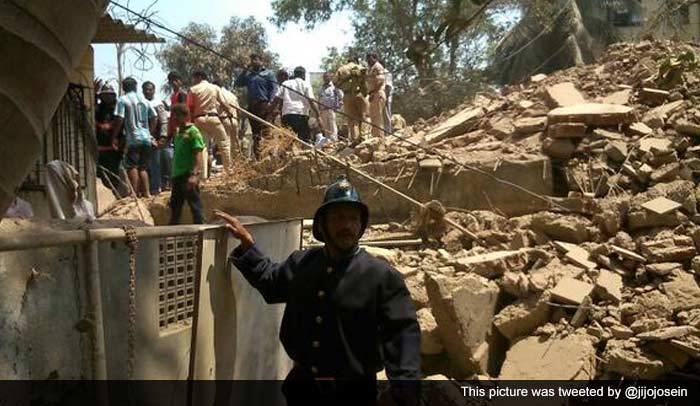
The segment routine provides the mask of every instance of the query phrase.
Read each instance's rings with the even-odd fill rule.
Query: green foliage
[[[480,71],[485,67],[488,51],[497,41],[506,29],[495,18],[501,9],[497,8],[475,19],[471,18],[483,3],[499,4],[488,0],[293,0],[274,0],[272,4],[274,15],[273,22],[281,27],[290,22],[303,23],[309,28],[326,21],[336,12],[344,10],[349,11],[355,34],[354,42],[346,49],[329,48],[328,55],[322,62],[322,69],[334,71],[351,55],[363,57],[368,50],[376,52],[385,68],[394,73],[394,110],[410,121],[423,117],[428,117],[455,106],[482,86]]]
[[[227,59],[222,58],[187,41],[181,39],[168,43],[156,56],[166,71],[177,71],[182,75],[185,85],[189,86],[191,73],[196,70],[202,70],[208,73],[211,81],[217,80],[226,85],[230,85],[233,79],[234,72],[240,71],[242,66],[247,65],[250,53],[256,53],[262,56],[268,65],[272,67],[278,65],[277,55],[269,51],[267,37],[264,27],[252,17],[244,19],[232,17],[228,24],[222,29],[220,35],[208,24],[191,23],[181,31],[182,35],[225,55]]]

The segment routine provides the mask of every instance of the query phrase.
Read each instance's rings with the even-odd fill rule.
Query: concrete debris
[[[425,135],[424,140],[429,144],[435,143],[452,136],[463,134],[474,129],[478,123],[480,118],[484,116],[485,112],[482,107],[477,107],[475,108],[468,108],[455,115]]]
[[[595,282],[595,288],[596,294],[604,300],[609,300],[618,303],[622,301],[622,294],[623,282],[621,276],[613,272],[605,270],[601,270]]]
[[[640,243],[641,252],[649,262],[653,263],[664,262],[680,262],[693,258],[697,253],[693,239],[688,236],[672,234],[662,234],[653,239]]]
[[[692,326],[674,326],[659,329],[654,331],[637,334],[636,337],[641,340],[656,340],[654,341],[668,340],[683,337],[690,334],[697,334],[700,330]]]
[[[675,270],[682,270],[682,264],[678,263],[658,263],[654,264],[650,264],[645,266],[645,271],[650,274],[658,276],[666,276],[671,274]]]
[[[494,279],[501,276],[505,271],[512,271],[516,272],[523,269],[527,265],[528,261],[527,249],[517,251],[499,251],[456,259],[458,260],[454,263],[455,269],[465,272],[470,272],[490,279]]]
[[[514,122],[514,126],[515,130],[518,134],[529,134],[544,131],[547,124],[547,120],[546,117],[530,117],[528,118],[522,118]]]
[[[687,120],[679,120],[675,123],[674,127],[676,131],[682,134],[685,134],[696,137],[700,137],[700,125],[691,122]]]
[[[582,334],[572,334],[564,337],[554,337],[544,340],[539,337],[527,337],[514,344],[508,352],[499,377],[502,380],[590,380],[595,376],[596,364],[595,348],[589,336]]]
[[[648,104],[653,105],[657,105],[662,104],[669,98],[670,92],[663,90],[648,88],[642,88],[639,93],[639,97],[642,102]]]
[[[547,75],[545,74],[537,74],[533,76],[531,76],[530,81],[534,83],[538,83],[541,82],[547,78]]]
[[[643,204],[642,207],[657,214],[662,215],[666,214],[670,212],[678,209],[683,206],[679,203],[671,200],[664,197],[660,197]]]
[[[583,123],[587,125],[612,126],[623,124],[630,124],[634,122],[634,108],[627,106],[612,104],[590,103],[584,103],[565,107],[560,107],[549,112],[548,116],[548,123],[551,124],[571,122]]]
[[[562,123],[552,125],[547,128],[547,133],[549,137],[554,138],[582,138],[586,137],[587,125],[580,123]]]
[[[498,331],[511,341],[519,337],[531,334],[538,327],[545,324],[550,319],[551,309],[549,305],[549,294],[545,293],[539,296],[533,296],[526,299],[517,301],[501,310],[495,317],[493,322]]]
[[[437,324],[429,308],[424,308],[417,311],[417,317],[421,330],[421,353],[427,355],[434,355],[444,353],[444,348],[441,342],[439,333],[437,328]]]
[[[650,343],[649,348],[666,359],[672,362],[675,367],[679,369],[684,368],[690,360],[691,356],[686,352],[673,345],[671,341],[654,341]]]
[[[692,309],[700,307],[700,288],[693,274],[682,271],[675,271],[673,279],[660,285],[660,289],[664,292],[669,299],[671,305],[671,309],[675,312]]]
[[[444,276],[427,273],[426,278],[426,285],[433,313],[437,322],[441,340],[455,367],[461,375],[468,376],[473,373],[487,373],[489,363],[489,343],[493,336],[491,331],[493,318],[497,312],[497,306],[500,289],[496,283],[477,275],[469,274],[457,279],[452,280]]]
[[[574,84],[570,82],[566,82],[546,87],[545,94],[548,105],[552,108],[572,106],[585,103],[585,98],[576,88]]]
[[[562,279],[550,292],[553,299],[568,304],[581,304],[586,296],[587,296],[594,290],[594,285],[586,283],[582,281],[568,277]]]
[[[668,333],[700,328],[700,216],[697,211],[700,194],[700,73],[684,72],[684,84],[659,90],[651,80],[658,72],[661,60],[688,47],[700,54],[700,45],[646,40],[639,44],[614,44],[606,51],[598,63],[532,77],[529,82],[505,86],[500,93],[484,92],[436,118],[424,119],[396,131],[399,136],[431,149],[427,152],[388,137],[367,139],[355,146],[341,140],[322,148],[419,201],[437,200],[448,211],[415,226],[400,223],[416,207],[359,178],[353,180],[372,209],[372,222],[388,221],[394,224],[381,230],[371,225],[368,240],[423,238],[423,246],[368,250],[399,269],[420,316],[424,354],[445,364],[429,371],[455,378],[472,378],[476,373],[502,377],[547,379],[639,377],[659,378],[679,368],[697,368],[700,340],[695,334],[669,337]],[[204,207],[224,207],[238,213],[273,218],[312,217],[326,185],[347,169],[333,166],[308,151],[286,145],[284,157],[242,165],[230,180],[204,182],[201,188]],[[166,224],[168,193],[161,194],[152,205],[156,224]],[[479,236],[478,244],[443,222],[443,215]],[[534,194],[521,192],[506,182],[525,187]],[[280,205],[279,195],[289,199],[288,204]],[[469,171],[454,161],[479,170]],[[594,362],[597,349],[601,362]],[[552,350],[566,345],[566,351]]]
[[[667,373],[674,369],[673,365],[662,357],[650,350],[639,346],[636,343],[625,340],[614,339],[607,342],[603,356],[608,370],[619,374],[625,377],[636,379],[657,379]]]

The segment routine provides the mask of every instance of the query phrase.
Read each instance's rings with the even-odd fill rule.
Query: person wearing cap
[[[373,137],[380,137],[383,135],[384,123],[384,112],[386,101],[385,85],[386,85],[385,71],[384,67],[380,64],[376,53],[370,51],[366,57],[368,68],[366,79],[369,99],[369,113],[372,126],[371,133]]]
[[[283,82],[275,99],[273,105],[277,106],[281,106],[281,115],[282,125],[292,129],[302,141],[308,142],[312,142],[311,133],[309,125],[309,111],[312,110],[317,118],[321,116],[314,100],[314,96],[312,88],[306,81],[306,70],[301,65],[294,69],[292,78]]]
[[[98,164],[97,173],[105,186],[114,190],[119,190],[121,182],[119,175],[120,171],[120,165],[123,155],[123,148],[124,140],[121,132],[115,135],[113,129],[115,122],[115,110],[117,102],[117,94],[113,87],[108,84],[104,84],[97,93],[99,102],[96,108],[95,114],[96,130],[96,136],[98,148]]]
[[[362,130],[362,123],[364,120],[367,109],[367,102],[366,98],[367,92],[366,79],[365,81],[366,69],[359,64],[359,59],[353,56],[349,58],[346,64],[339,67],[334,76],[336,80],[336,86],[343,91],[343,99],[344,113],[347,119],[348,137],[351,142],[359,142]]]
[[[214,213],[226,222],[227,227],[240,244],[230,255],[229,259],[240,271],[250,284],[260,292],[267,303],[286,303],[280,334],[281,343],[295,364],[281,388],[289,405],[327,404],[340,405],[376,405],[376,373],[385,368],[395,400],[402,405],[418,405],[420,370],[420,330],[412,300],[401,275],[389,264],[372,256],[357,245],[369,222],[369,208],[361,201],[358,191],[343,177],[326,189],[324,200],[314,215],[313,236],[324,243],[323,247],[293,252],[283,263],[275,263],[263,254],[251,234],[236,218],[219,211]]]

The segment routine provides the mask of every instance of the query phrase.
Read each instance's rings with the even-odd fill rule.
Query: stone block
[[[550,292],[552,299],[569,304],[581,304],[585,297],[591,293],[594,288],[594,286],[585,282],[573,278],[567,277],[560,280],[559,282]]]
[[[700,137],[700,125],[691,122],[687,120],[678,120],[674,125],[674,127],[677,132],[695,137]]]
[[[565,337],[554,337],[546,339],[534,336],[523,339],[514,344],[508,351],[499,376],[499,380],[590,380],[595,376],[596,364],[596,351],[590,338],[583,334],[572,334]]]
[[[609,159],[615,162],[620,163],[624,162],[626,158],[628,153],[627,144],[623,141],[609,141],[604,150]]]
[[[573,154],[576,149],[576,147],[573,142],[569,139],[553,139],[549,138],[544,140],[543,145],[543,152],[548,156],[555,159],[569,159]]]
[[[683,235],[667,235],[653,240],[646,241],[640,244],[641,252],[647,259],[650,263],[669,262],[681,262],[693,258],[697,253],[693,239],[691,237]]]
[[[466,272],[471,272],[486,278],[493,279],[500,277],[505,271],[512,271],[516,272],[523,269],[528,263],[528,258],[527,249],[515,251],[499,251],[460,258],[453,264],[456,270]]]
[[[437,324],[432,314],[431,310],[427,308],[424,308],[417,311],[417,318],[421,331],[421,354],[430,355],[436,355],[444,352],[444,348],[441,342]]]
[[[492,320],[496,313],[498,298],[500,289],[496,283],[477,275],[469,274],[460,278],[450,278],[428,272],[426,276],[426,287],[430,301],[432,312],[436,320],[442,343],[446,350],[452,363],[460,375],[469,376],[474,373],[486,373],[489,358],[488,343],[492,337]]]
[[[549,294],[545,293],[538,296],[533,296],[524,300],[519,300],[501,310],[494,318],[493,322],[498,331],[511,341],[518,337],[529,335],[538,327],[544,324],[548,321],[551,314],[551,309],[548,303],[549,299]]]
[[[635,120],[634,109],[631,107],[612,104],[587,103],[564,107],[560,107],[549,112],[548,116],[548,124],[552,124],[568,122],[574,122],[583,123],[587,125],[610,126],[622,124],[632,124]]]
[[[683,206],[679,203],[671,200],[664,197],[659,197],[643,204],[642,203],[642,207],[657,214],[662,215],[666,214],[670,212],[678,209]]]
[[[700,307],[700,288],[693,275],[683,271],[676,271],[672,280],[661,284],[660,288],[665,293],[669,300],[671,305],[671,309],[675,312],[692,309]]]
[[[478,124],[480,119],[484,116],[485,112],[482,107],[475,107],[477,108],[468,107],[443,122],[439,125],[428,132],[425,136],[425,142],[429,144],[435,143],[449,137],[466,133],[474,129]]]
[[[519,119],[514,122],[515,131],[519,134],[530,134],[543,131],[546,127],[547,123],[546,117],[528,117]]]
[[[639,93],[639,97],[642,102],[646,104],[653,105],[658,105],[664,103],[668,98],[670,93],[664,90],[649,88],[642,88]]]
[[[581,123],[563,123],[559,124],[555,124],[547,128],[547,133],[549,137],[554,138],[582,138],[586,136],[587,126]]]
[[[552,108],[572,106],[585,103],[586,101],[584,97],[576,88],[572,82],[566,82],[546,87],[545,92],[545,98],[549,107]]]
[[[639,347],[635,343],[625,340],[609,340],[606,345],[603,357],[610,372],[614,372],[626,377],[634,379],[656,379],[673,370],[673,366],[669,363],[664,361],[664,358],[652,351],[643,347]]]
[[[622,277],[616,273],[606,270],[601,270],[596,280],[595,289],[596,294],[602,299],[612,301],[616,303],[620,302],[622,298],[622,292],[623,284]]]

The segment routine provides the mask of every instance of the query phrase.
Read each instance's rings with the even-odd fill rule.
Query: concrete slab
[[[596,362],[596,351],[591,341],[586,335],[574,334],[561,338],[544,339],[535,336],[526,338],[513,345],[508,352],[499,377],[500,380],[590,380],[595,376]]]
[[[624,90],[617,91],[604,97],[600,99],[600,102],[606,104],[610,104],[625,105],[629,103],[629,100],[632,95],[633,91],[630,89],[622,89]]]
[[[545,94],[548,103],[551,108],[572,106],[585,103],[586,101],[584,97],[576,88],[572,82],[566,82],[546,87]]]
[[[485,112],[482,107],[469,107],[456,114],[428,132],[425,136],[425,141],[429,144],[437,142],[451,136],[462,134],[474,129],[478,123],[479,119],[484,116]]]
[[[669,213],[682,207],[682,204],[666,198],[664,197],[659,197],[643,204],[642,203],[642,207],[652,212],[657,214],[662,215]]]
[[[586,296],[588,296],[593,290],[594,286],[579,280],[565,276],[550,292],[552,299],[571,304],[581,304]]]
[[[588,125],[599,125],[603,126],[623,124],[632,124],[635,120],[633,107],[612,104],[590,103],[584,103],[555,109],[549,112],[548,117],[548,124],[552,124],[570,122],[575,122],[584,123]]]
[[[619,274],[606,270],[601,270],[596,280],[595,291],[598,296],[605,300],[610,300],[618,304],[622,299],[622,293],[623,283],[622,278]]]

